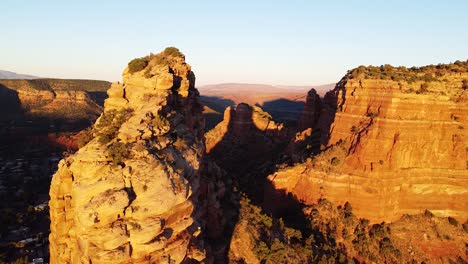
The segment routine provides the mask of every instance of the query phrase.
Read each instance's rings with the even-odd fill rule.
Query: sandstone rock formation
[[[210,131],[206,133],[206,151],[213,160],[229,173],[245,176],[245,172],[249,172],[252,166],[256,166],[267,161],[271,161],[271,157],[278,155],[277,150],[283,148],[282,144],[286,142],[287,131],[282,124],[275,123],[270,115],[264,111],[259,107],[242,103],[234,107],[229,107],[225,109],[223,121]]]
[[[279,135],[284,134],[283,125],[275,123],[270,115],[257,106],[251,106],[245,103],[241,103],[235,107],[227,107],[224,112],[224,117],[222,122],[206,134],[206,150],[209,154],[213,148],[219,143],[228,132],[233,134],[240,138],[248,137],[256,133],[254,131],[259,131],[266,135]]]
[[[335,89],[325,96],[318,125],[310,128],[321,130],[321,143],[326,149],[319,155],[311,158],[304,162],[275,173],[268,178],[276,188],[294,194],[298,200],[311,204],[323,197],[340,205],[349,200],[358,216],[367,218],[374,222],[397,220],[403,214],[415,214],[427,209],[439,216],[453,216],[463,221],[468,218],[468,136],[466,130],[468,126],[468,62],[459,65],[443,65],[412,69],[385,67],[368,69],[363,67],[353,70],[338,83]]]
[[[307,94],[306,101],[303,112],[302,113],[298,122],[298,131],[302,131],[308,128],[311,128],[315,126],[318,121],[320,115],[321,107],[321,103],[320,98],[315,89],[311,89]]]
[[[0,102],[10,114],[10,119],[20,120],[22,118],[30,120],[37,119],[60,120],[69,122],[80,121],[84,121],[93,122],[102,113],[102,107],[98,104],[103,100],[102,95],[109,87],[110,83],[103,81],[81,80],[43,79],[38,79],[34,80],[0,80]],[[7,118],[3,115],[2,119]],[[14,103],[18,105],[10,105]]]
[[[61,161],[57,172],[53,177],[50,190],[50,212],[51,220],[50,251],[51,263],[196,263],[205,259],[205,247],[201,238],[207,213],[216,214],[199,205],[215,204],[213,196],[222,193],[222,186],[213,191],[215,182],[207,185],[202,182],[200,174],[204,152],[202,107],[198,101],[198,92],[194,87],[195,76],[181,53],[171,53],[167,48],[165,52],[139,59],[143,66],[136,70],[131,67],[126,68],[123,74],[123,83],[114,83],[108,91],[109,98],[105,102],[104,112],[93,127],[94,138],[77,152]]]
[[[307,94],[306,101],[303,111],[297,123],[297,132],[290,142],[286,149],[286,154],[292,162],[296,163],[301,161],[312,154],[316,154],[320,152],[320,144],[321,132],[318,125],[321,109],[321,100],[315,89],[311,89]]]
[[[110,87],[110,83],[105,81],[54,79],[37,79],[33,80],[0,80],[0,113],[0,142],[19,142],[31,144],[38,141],[43,145],[62,148],[63,150],[76,149],[78,137],[74,135],[79,131],[93,124],[103,111],[103,101],[107,96],[105,91]]]

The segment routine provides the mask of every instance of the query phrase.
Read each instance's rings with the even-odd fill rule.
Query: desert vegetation
[[[243,196],[240,200],[240,206],[239,223],[243,222],[248,223],[246,227],[247,233],[235,234],[238,236],[243,236],[247,234],[252,240],[253,246],[252,250],[258,260],[262,263],[306,263],[311,259],[312,251],[309,246],[312,241],[309,239],[304,239],[300,230],[285,226],[283,219],[273,217],[263,212],[261,208],[253,204],[247,197]],[[241,263],[242,260],[238,260],[233,263]]]
[[[411,263],[429,262],[432,258],[421,250],[425,243],[442,246],[448,241],[454,241],[454,237],[459,236],[467,231],[452,218],[444,218],[436,217],[429,211],[413,216],[405,215],[399,220],[390,224],[385,222],[372,224],[367,220],[355,216],[349,203],[335,207],[332,203],[324,199],[313,205],[303,209],[305,219],[307,219],[303,226],[295,227],[288,226],[282,219],[267,214],[245,197],[241,199],[240,221],[249,223],[246,229],[248,235],[254,244],[253,251],[261,263],[399,263],[403,261]],[[407,241],[401,237],[407,237],[410,232],[417,236],[424,235],[427,242]],[[451,259],[451,263],[463,263],[462,257]],[[237,261],[233,263],[242,263],[242,261]]]
[[[98,137],[98,141],[102,144],[106,144],[110,142],[114,138],[120,127],[130,116],[133,110],[129,109],[124,109],[118,111],[114,109],[103,113],[99,121],[96,125],[96,131],[97,129],[96,136]]]
[[[106,81],[94,80],[65,79],[57,79],[47,78],[45,79],[21,80],[0,80],[0,85],[3,85],[9,88],[17,90],[18,89],[42,90],[47,91],[77,91],[100,92],[104,92],[110,87],[110,83]]]
[[[435,217],[430,211],[417,215],[405,215],[399,220],[390,224],[385,222],[372,224],[366,219],[358,218],[353,214],[351,205],[347,203],[336,207],[330,202],[324,199],[313,205],[303,209],[304,214],[307,220],[306,225],[298,229],[285,226],[283,220],[267,215],[244,198],[241,202],[241,210],[240,219],[249,221],[251,230],[247,229],[255,239],[254,251],[261,263],[389,263],[400,263],[405,260],[414,263],[431,261],[432,257],[421,249],[427,244],[443,246],[451,241],[458,240],[466,230],[452,218]],[[425,236],[425,241],[407,240],[403,238]],[[462,258],[451,259],[452,263],[463,263]]]
[[[115,164],[120,164],[126,159],[129,157],[130,153],[127,145],[121,142],[117,141],[110,144],[107,149],[107,154],[112,158],[112,162]]]
[[[174,47],[167,47],[163,52],[163,54],[167,56],[178,57],[184,57],[184,55],[178,48]]]
[[[314,169],[326,172],[331,172],[339,170],[339,166],[338,165],[342,163],[345,159],[347,154],[348,149],[345,141],[339,141],[334,145],[327,148],[323,149],[323,151],[317,155],[312,156],[309,161]]]
[[[130,117],[132,110],[130,109],[125,109],[117,111],[113,109],[109,111],[104,112],[95,127],[96,128],[91,127],[86,129],[81,132],[78,138],[78,145],[80,149],[96,137],[99,143],[105,145],[109,144],[107,147],[107,153],[109,157],[111,157],[113,163],[117,164],[121,163],[124,159],[129,157],[129,153],[128,146],[123,143],[118,141],[112,142],[122,124]]]
[[[77,141],[78,143],[78,147],[81,148],[83,147],[94,138],[93,132],[93,128],[88,128],[84,130],[77,136],[79,136]]]
[[[148,61],[146,57],[141,57],[143,58],[136,58],[131,61],[128,63],[129,73],[132,73],[140,71],[144,69],[145,69],[148,64]]]
[[[139,58],[134,59],[128,63],[129,73],[133,73],[141,71],[147,68],[148,65],[172,65],[175,58],[184,58],[184,54],[176,47],[167,47],[163,52],[156,54],[151,54],[147,56]],[[152,77],[150,69],[148,69],[144,74],[146,78]]]
[[[449,64],[430,65],[421,67],[414,67],[408,68],[403,66],[395,67],[387,64],[379,66],[360,66],[350,71],[349,75],[351,79],[374,79],[391,80],[399,82],[404,81],[408,83],[413,83],[419,81],[426,82],[430,82],[445,78],[446,75],[464,73],[468,73],[468,61],[456,61],[456,62]]]
[[[468,79],[464,79],[462,82],[462,87],[465,91],[466,90],[468,89]]]

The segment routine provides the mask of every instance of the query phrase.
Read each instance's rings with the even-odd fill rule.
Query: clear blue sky
[[[468,59],[468,0],[457,0],[418,1],[414,0],[322,1],[303,0],[265,1],[244,0],[228,1],[205,1],[201,0],[181,1],[145,1],[91,0],[87,1],[17,0],[1,0],[0,5],[1,36],[0,41],[0,69],[48,77],[120,80],[120,74],[130,59],[154,52],[158,52],[167,46],[176,46],[185,54],[197,77],[197,84],[229,82],[305,85],[315,85],[338,81],[349,69],[361,65],[375,65],[388,64],[409,66],[444,63]]]

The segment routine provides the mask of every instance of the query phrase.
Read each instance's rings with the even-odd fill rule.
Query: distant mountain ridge
[[[218,84],[212,84],[204,85],[197,87],[202,94],[233,93],[253,93],[251,92],[266,94],[294,92],[308,93],[306,92],[313,88],[320,94],[323,95],[328,91],[334,88],[335,83],[320,85],[303,85],[299,86],[295,85],[277,85],[261,84],[239,83],[222,83]]]
[[[206,85],[197,87],[201,94],[200,101],[206,106],[205,113],[207,120],[207,128],[210,129],[217,123],[223,120],[224,109],[229,106],[233,106],[242,103],[259,106],[273,116],[276,121],[296,123],[303,108],[308,91],[313,87],[317,92],[317,94],[323,97],[325,93],[331,90],[335,87],[335,83],[322,85],[298,86],[286,85],[250,84],[244,83],[223,83]]]
[[[2,116],[0,116],[0,123],[9,124],[11,121],[22,126],[32,124],[25,121],[33,122],[35,128],[47,129],[52,124],[56,129],[73,130],[80,130],[88,126],[101,114],[103,102],[107,97],[106,92],[110,86],[110,82],[95,80],[48,79],[0,79],[0,112],[2,112]]]
[[[2,70],[0,70],[0,79],[34,79],[41,78],[36,76],[24,74],[19,74],[14,72]]]

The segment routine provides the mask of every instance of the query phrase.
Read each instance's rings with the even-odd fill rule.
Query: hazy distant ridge
[[[0,79],[36,79],[41,77],[33,76],[34,75],[19,74],[14,72],[2,70],[0,70]]]
[[[197,87],[202,94],[206,95],[213,94],[238,93],[253,93],[251,92],[266,94],[291,92],[294,93],[301,92],[305,94],[312,88],[315,88],[319,94],[323,95],[326,92],[334,88],[335,84],[315,85],[302,86],[286,85],[275,85],[259,84],[237,83],[223,83],[219,84],[214,84],[204,85]]]

